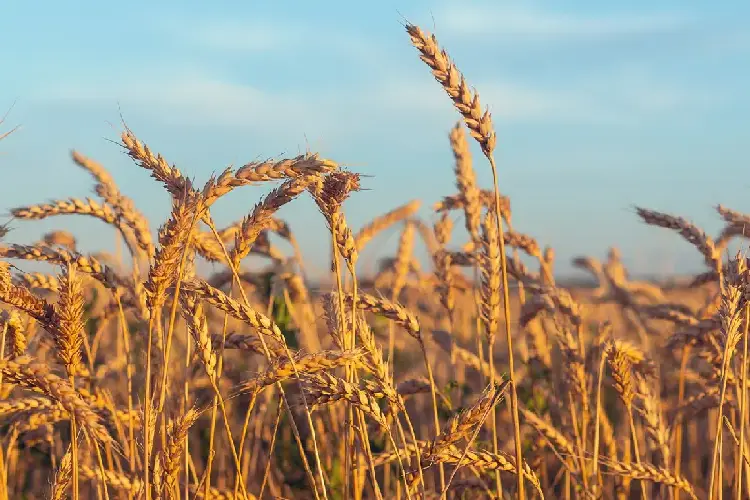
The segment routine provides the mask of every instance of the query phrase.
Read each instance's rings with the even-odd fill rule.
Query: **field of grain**
[[[513,225],[511,201],[503,195],[503,168],[495,162],[496,137],[492,117],[434,36],[409,23],[405,28],[417,55],[457,109],[457,124],[445,133],[454,153],[455,190],[434,205],[433,224],[415,216],[421,201],[409,201],[358,229],[348,226],[344,203],[366,184],[359,175],[315,154],[256,162],[225,171],[200,187],[125,126],[120,145],[133,162],[164,187],[173,207],[167,221],[148,221],[96,160],[74,151],[71,160],[91,175],[98,198],[49,201],[11,209],[15,224],[75,213],[116,227],[126,257],[78,253],[75,236],[64,230],[50,232],[34,245],[13,245],[13,231],[0,228],[0,499],[39,498],[185,499],[274,498],[356,499],[427,498],[748,498],[747,370],[750,281],[747,259],[726,252],[731,239],[742,237],[750,216],[718,206],[726,228],[714,239],[684,218],[637,207],[635,214],[656,231],[675,231],[705,259],[705,272],[688,281],[663,284],[631,280],[615,248],[604,262],[584,255],[573,262],[599,285],[593,289],[556,284],[554,251]],[[312,197],[327,224],[318,233],[330,242],[330,281],[310,283],[293,228],[275,214],[298,197]],[[268,193],[233,225],[216,228],[210,208],[223,195],[248,186],[266,185]],[[377,234],[396,230],[400,236],[396,255],[382,255],[377,275],[357,276],[358,256]],[[495,186],[477,186],[477,169],[491,169]],[[200,260],[214,263],[214,274],[200,275]],[[429,263],[416,258],[415,245],[429,249]],[[477,141],[484,156],[471,158],[469,141]],[[45,272],[32,272],[24,261],[43,262]],[[250,256],[261,257],[264,264],[248,266]],[[14,140],[7,126],[0,139]]]

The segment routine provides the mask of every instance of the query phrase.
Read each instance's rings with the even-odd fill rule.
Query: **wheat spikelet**
[[[455,161],[454,166],[454,171],[456,179],[456,185],[462,198],[466,229],[474,241],[479,241],[479,230],[481,222],[481,212],[482,206],[480,198],[480,192],[476,184],[476,175],[473,169],[471,155],[462,124],[458,122],[450,131],[450,141]]]
[[[374,219],[361,228],[354,236],[354,244],[357,250],[361,251],[369,241],[373,239],[376,235],[398,222],[414,215],[421,205],[421,200],[413,200],[400,206]]]
[[[25,353],[28,342],[28,334],[26,326],[17,310],[0,311],[0,329],[6,328],[6,336],[11,358],[21,356]]]
[[[501,310],[501,265],[496,221],[494,212],[488,212],[483,222],[482,251],[480,263],[481,281],[480,295],[481,295],[480,313],[489,345],[493,345],[495,337],[499,328],[499,321]]]
[[[135,223],[128,225],[126,220],[112,207],[108,203],[101,204],[89,198],[84,200],[76,198],[70,198],[66,200],[54,200],[47,203],[12,209],[11,212],[16,218],[28,220],[40,220],[59,215],[70,215],[75,214],[93,217],[113,226],[120,231],[129,247],[131,254],[138,256],[138,250],[132,242],[136,234],[141,237],[134,239],[140,248],[151,255],[153,250],[153,246],[150,241],[150,235],[146,238],[144,229]],[[136,225],[139,231],[136,233],[132,231],[132,225]]]
[[[206,370],[207,374],[211,380],[215,380],[217,375],[216,371],[217,359],[215,352],[212,347],[211,339],[205,314],[196,294],[185,292],[180,295],[182,310],[185,319],[196,346],[196,350]]]
[[[7,380],[32,389],[40,391],[56,401],[71,415],[75,415],[76,420],[89,432],[92,437],[102,442],[110,442],[111,438],[102,425],[99,418],[91,408],[68,382],[51,373],[46,366],[34,362],[30,357],[23,356],[12,360],[5,360],[0,363],[0,370]]]
[[[469,464],[478,469],[486,471],[492,471],[497,470],[517,474],[517,469],[514,458],[502,452],[496,453],[481,451],[467,450],[465,454],[460,450],[453,447],[448,447],[432,457],[436,463],[447,463],[454,464],[459,462]],[[543,494],[540,482],[537,476],[531,468],[524,462],[522,468],[524,477],[529,481],[543,498]]]
[[[486,416],[503,398],[506,381],[502,385],[494,387],[488,387],[482,395],[471,407],[450,419],[439,434],[433,439],[430,451],[430,457],[441,452],[440,451],[454,444],[462,439],[469,437],[472,431],[483,423]]]
[[[67,447],[69,448],[61,460],[57,471],[56,472],[51,497],[52,500],[62,500],[67,498],[66,491],[71,486],[73,473],[72,466],[72,460],[71,447]]]
[[[635,392],[633,377],[633,362],[629,351],[624,348],[624,343],[618,343],[612,342],[606,347],[607,361],[610,367],[614,381],[614,386],[624,406],[629,410],[631,407]]]
[[[235,245],[230,255],[236,264],[249,253],[259,234],[271,223],[272,217],[280,207],[288,203],[304,191],[310,182],[314,181],[315,177],[308,176],[287,181],[274,190],[255,206],[251,214],[243,220],[238,232],[235,236]]]
[[[670,463],[669,433],[664,421],[661,410],[660,398],[651,389],[644,376],[636,375],[636,382],[637,392],[641,401],[642,407],[636,407],[636,409],[643,418],[646,431],[658,448],[662,465],[666,466]]]
[[[419,323],[416,317],[402,305],[396,303],[383,298],[378,298],[366,293],[359,293],[357,299],[357,307],[362,310],[381,315],[389,319],[405,329],[411,336],[418,340],[422,339]],[[350,306],[353,304],[353,296],[347,293],[344,297],[345,303]]]
[[[677,217],[658,212],[636,207],[637,214],[648,224],[654,225],[676,231],[687,241],[698,249],[711,269],[717,271],[721,271],[721,260],[718,252],[712,239],[705,234],[706,233],[682,217]]]
[[[185,290],[189,290],[195,293],[203,300],[223,311],[255,328],[260,335],[267,336],[278,344],[282,346],[286,344],[283,336],[277,325],[269,318],[255,310],[234,300],[223,292],[211,286],[206,282],[202,280],[193,278],[186,281],[182,284]]]
[[[60,283],[57,277],[53,275],[40,273],[23,273],[16,276],[15,281],[18,285],[32,289],[46,290],[53,292],[59,292],[60,288]]]
[[[175,167],[170,165],[160,154],[154,155],[147,145],[143,144],[130,130],[126,130],[121,136],[122,144],[126,150],[128,155],[141,167],[151,172],[151,176],[158,181],[162,182],[167,190],[175,199],[179,199],[186,194],[191,195],[194,193],[191,181],[184,177],[180,171]]]
[[[163,462],[162,473],[164,487],[171,498],[177,486],[181,455],[183,451],[183,444],[189,430],[198,418],[200,414],[195,408],[190,408],[182,415],[170,423],[168,433],[167,448],[163,451],[162,458]]]
[[[412,43],[421,53],[420,57],[432,70],[434,77],[443,87],[453,101],[456,108],[462,115],[471,134],[479,143],[484,154],[489,157],[494,149],[496,138],[489,111],[482,112],[478,93],[470,91],[464,78],[452,62],[445,51],[441,50],[434,35],[430,36],[415,25],[407,24],[406,29],[411,38]]]
[[[97,182],[95,189],[96,193],[108,204],[112,207],[120,221],[131,229],[139,247],[145,251],[149,257],[155,252],[148,221],[145,216],[136,209],[132,200],[120,193],[119,189],[108,171],[99,163],[87,157],[76,151],[71,151],[71,157],[76,164],[90,173]]]
[[[676,476],[668,470],[659,468],[651,464],[642,463],[638,464],[630,462],[628,463],[606,460],[602,460],[602,463],[607,466],[611,472],[627,478],[650,481],[676,487],[688,494],[692,498],[697,500],[694,489],[690,483],[684,479]]]
[[[21,245],[14,244],[9,247],[0,247],[0,257],[39,261],[47,262],[52,264],[65,265],[69,263],[75,264],[76,268],[81,272],[91,275],[105,286],[112,289],[122,286],[122,280],[110,267],[103,264],[97,259],[92,256],[87,256],[72,252],[67,251],[63,249],[37,245],[33,246]]]
[[[94,469],[83,464],[78,467],[82,477],[88,479],[106,482],[107,486],[119,490],[128,491],[134,493],[140,491],[143,487],[142,482],[137,478],[112,470],[105,470],[102,474],[102,470]]]
[[[211,337],[212,347],[216,350],[220,350],[223,342],[224,349],[235,349],[247,351],[262,355],[264,354],[262,343],[258,337],[234,332],[229,332],[224,339],[221,334],[212,334]],[[276,349],[270,349],[273,351]]]
[[[327,370],[332,370],[338,367],[357,363],[359,359],[364,353],[360,350],[350,350],[348,351],[324,351],[303,355],[298,354],[291,362],[288,358],[277,358],[267,370],[248,381],[242,383],[238,389],[242,392],[257,392],[263,388],[294,376],[296,372],[306,374],[312,374]]]
[[[208,185],[204,189],[207,204],[211,205],[215,200],[238,187],[276,180],[298,179],[310,176],[320,176],[338,170],[339,165],[329,159],[322,159],[316,154],[308,154],[289,159],[273,161],[252,162],[240,167],[234,174],[231,169],[227,169],[216,179],[215,183]]]
[[[83,342],[83,332],[85,324],[83,316],[84,301],[82,284],[80,278],[76,273],[74,265],[68,264],[60,278],[61,287],[60,292],[60,298],[55,308],[57,320],[57,330],[52,334],[57,345],[57,352],[65,365],[67,373],[72,376],[81,373],[81,349]]]
[[[190,243],[194,225],[198,218],[202,203],[198,196],[193,196],[183,200],[179,200],[174,204],[171,216],[167,223],[160,229],[159,240],[160,246],[156,251],[153,264],[151,265],[145,287],[148,303],[151,308],[155,309],[164,304],[167,289],[179,280],[177,271],[186,248]]]
[[[311,406],[329,404],[338,401],[345,400],[357,407],[385,428],[389,426],[376,400],[371,395],[348,382],[326,372],[311,375],[301,374],[302,379],[305,383],[305,393]]]
[[[410,270],[410,263],[412,258],[414,239],[414,226],[411,222],[407,220],[404,225],[400,238],[396,255],[393,265],[394,274],[393,281],[391,286],[392,290],[392,297],[397,298],[404,287]]]
[[[355,238],[345,219],[341,210],[342,205],[352,192],[360,190],[360,183],[359,174],[347,172],[332,172],[322,179],[318,178],[310,186],[309,190],[319,209],[325,218],[339,252],[352,270],[358,259],[358,249]]]
[[[526,409],[521,408],[520,410],[524,417],[524,420],[534,428],[538,433],[545,437],[552,446],[556,449],[557,453],[565,459],[569,459],[569,466],[575,464],[573,457],[577,456],[574,446],[562,432],[555,427],[552,423],[545,419]]]

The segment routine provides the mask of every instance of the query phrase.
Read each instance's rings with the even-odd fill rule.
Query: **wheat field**
[[[358,174],[314,153],[251,163],[225,171],[199,186],[125,126],[119,141],[123,151],[165,189],[173,204],[169,218],[155,229],[97,160],[72,151],[72,163],[90,173],[97,197],[60,199],[10,209],[15,223],[77,214],[114,226],[125,256],[79,253],[74,235],[61,228],[31,245],[13,244],[13,231],[0,227],[0,498],[214,499],[297,498],[332,499],[504,498],[625,499],[748,498],[747,372],[750,278],[746,257],[728,255],[730,241],[742,237],[750,216],[718,205],[725,227],[715,239],[683,217],[637,208],[636,216],[657,231],[675,231],[704,258],[706,271],[690,280],[668,284],[631,280],[615,247],[604,262],[584,255],[573,262],[599,285],[593,289],[556,284],[554,251],[512,224],[511,200],[502,195],[503,171],[493,155],[501,143],[478,95],[433,35],[407,23],[406,38],[455,106],[457,122],[446,134],[454,155],[455,189],[432,207],[434,224],[415,216],[422,203],[414,199],[386,212],[358,230],[348,225],[344,206],[366,183]],[[293,230],[276,212],[299,197],[311,197],[326,222],[317,233],[330,243],[330,281],[311,283]],[[234,190],[261,185],[268,193],[228,227],[216,227],[210,210],[217,200]],[[376,275],[357,275],[358,256],[380,232],[399,234],[396,255],[382,255]],[[475,171],[491,169],[494,186],[478,186]],[[201,260],[215,264],[211,275],[199,274]],[[42,262],[44,272],[26,270],[26,261]],[[416,246],[427,248],[429,261],[417,259]],[[483,156],[472,157],[469,142],[476,141]],[[14,140],[7,127],[0,139]]]

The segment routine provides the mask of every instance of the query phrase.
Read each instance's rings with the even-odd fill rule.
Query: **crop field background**
[[[702,172],[686,168],[685,178],[642,168],[614,172],[625,160],[613,159],[610,182],[586,181],[586,172],[564,184],[565,167],[529,174],[519,189],[517,167],[502,154],[515,137],[537,153],[545,148],[545,133],[523,138],[504,122],[503,106],[535,110],[534,100],[490,102],[440,37],[440,25],[420,10],[418,26],[392,9],[398,39],[387,50],[405,56],[450,117],[422,163],[408,173],[397,151],[420,139],[420,117],[394,114],[394,130],[412,126],[415,134],[369,138],[384,168],[336,159],[315,150],[327,131],[295,153],[269,156],[262,139],[237,143],[237,155],[250,149],[257,158],[229,168],[211,158],[212,140],[180,137],[167,141],[168,149],[190,148],[212,164],[197,172],[174,161],[128,117],[128,107],[91,137],[109,136],[104,148],[120,156],[124,169],[110,169],[83,146],[56,160],[53,175],[20,168],[22,156],[45,144],[28,144],[22,111],[13,106],[0,123],[0,196],[8,219],[0,228],[0,499],[394,499],[552,498],[571,499],[740,499],[750,497],[748,378],[750,310],[750,260],[745,256],[750,227],[739,144],[750,144],[746,123],[722,117],[724,128],[707,137],[713,157]],[[643,36],[631,21],[585,22],[564,16],[536,19],[536,28],[564,37]],[[489,28],[478,7],[452,8],[453,25],[476,35],[473,60],[490,66],[504,57],[483,45]],[[632,175],[662,206],[619,203],[625,175]],[[534,32],[521,10],[495,11],[512,15],[508,40]],[[345,77],[328,71],[291,73],[291,61],[284,78],[334,81]],[[750,56],[747,36],[726,31],[720,41]],[[686,132],[685,149],[703,128],[674,119],[675,135]],[[705,199],[688,199],[686,178],[710,186]],[[367,50],[343,35],[336,43],[366,60]],[[340,129],[361,127],[356,105]],[[145,194],[161,199],[163,213],[141,203]],[[397,96],[399,104],[422,99],[421,90]],[[714,211],[709,229],[691,219]],[[231,102],[222,114],[231,121],[255,118],[231,113]],[[561,253],[544,236],[547,228],[564,247]],[[215,31],[213,41],[226,46],[228,32]],[[687,207],[691,213],[661,211],[663,206]],[[152,74],[130,67],[146,85]],[[596,217],[619,209],[617,222]],[[542,128],[557,145],[555,126]],[[258,44],[271,30],[246,39]],[[656,108],[678,97],[661,95]],[[276,118],[279,134],[290,118]],[[416,195],[441,190],[433,200]],[[617,235],[617,242],[603,243],[603,236]],[[328,132],[332,120],[319,116]]]

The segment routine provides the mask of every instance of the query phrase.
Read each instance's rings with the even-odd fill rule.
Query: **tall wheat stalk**
[[[433,71],[433,75],[452,99],[457,110],[461,113],[472,136],[478,142],[492,169],[494,192],[494,208],[497,232],[499,236],[504,316],[508,358],[509,380],[511,388],[511,408],[514,430],[515,453],[517,464],[523,464],[523,458],[514,361],[507,267],[501,206],[497,170],[493,153],[497,141],[489,111],[482,112],[478,93],[470,91],[463,76],[452,62],[445,51],[441,50],[434,35],[429,36],[415,25],[407,24],[406,29],[410,36],[413,44],[421,53],[421,58]],[[519,499],[525,499],[524,476],[519,473],[517,477],[517,495]],[[494,365],[492,352],[489,353],[491,383],[495,383]],[[500,478],[496,474],[498,493],[500,493]],[[497,439],[493,447],[497,453]]]

